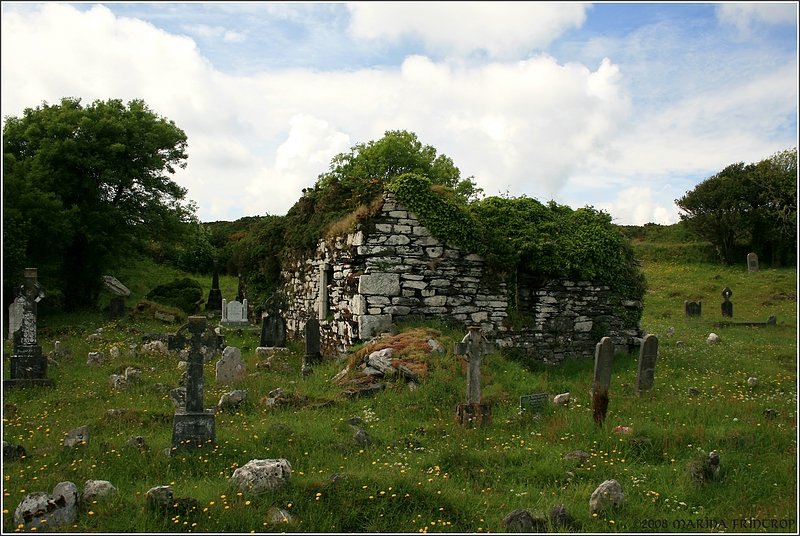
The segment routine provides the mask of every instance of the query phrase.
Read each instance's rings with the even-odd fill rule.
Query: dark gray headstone
[[[759,263],[757,254],[753,252],[747,254],[747,258],[748,272],[757,272],[759,269]]]
[[[684,304],[685,313],[687,317],[696,317],[701,316],[701,301],[685,301]]]
[[[186,390],[185,409],[177,409],[173,421],[172,447],[176,448],[205,445],[215,442],[215,427],[214,410],[205,410],[203,403],[204,386],[203,371],[204,354],[202,349],[204,345],[204,333],[206,329],[206,318],[202,316],[191,316],[187,324],[191,342],[186,382]]]
[[[213,312],[222,311],[222,294],[219,285],[219,276],[216,261],[214,263],[212,278],[212,283],[207,302],[205,307],[206,311]]]
[[[724,299],[723,303],[721,305],[721,311],[723,316],[729,317],[733,317],[733,305],[730,301],[730,297],[732,296],[732,292],[730,288],[726,287],[722,290],[722,295]]]
[[[282,317],[276,313],[272,313],[262,319],[262,326],[260,344],[261,347],[286,347],[286,326]]]
[[[656,362],[658,355],[658,338],[654,335],[650,334],[646,336],[641,345],[638,366],[636,381],[636,390],[637,394],[649,390],[653,387]]]
[[[306,322],[305,329],[305,363],[312,363],[321,360],[320,327],[319,321],[316,318],[312,317]]]
[[[120,296],[115,296],[110,300],[109,311],[109,317],[111,320],[122,319],[125,315],[125,302],[124,297]]]
[[[614,347],[613,340],[609,337],[603,337],[600,342],[596,345],[594,369],[594,374],[592,386],[592,406],[594,419],[596,423],[601,424],[604,422],[608,406],[608,393],[611,379],[614,351]]]

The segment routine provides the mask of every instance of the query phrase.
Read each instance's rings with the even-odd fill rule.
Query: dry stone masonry
[[[385,193],[383,207],[376,216],[347,235],[320,240],[314,257],[295,260],[293,268],[282,273],[286,303],[285,319],[288,335],[295,339],[302,338],[305,324],[312,315],[320,322],[322,355],[337,355],[355,344],[390,330],[393,323],[404,318],[444,318],[460,323],[479,326],[489,339],[501,346],[522,348],[533,358],[557,363],[568,356],[592,356],[595,345],[602,336],[611,336],[618,351],[638,347],[641,334],[638,325],[642,304],[614,294],[605,286],[586,281],[551,280],[543,281],[517,273],[517,304],[526,321],[515,327],[511,326],[506,282],[489,269],[481,256],[460,250],[434,237],[415,215],[398,203],[393,193]]]

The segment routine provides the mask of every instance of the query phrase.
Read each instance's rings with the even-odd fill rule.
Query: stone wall
[[[620,348],[628,344],[630,337],[638,336],[638,328],[623,321],[624,306],[607,289],[584,282],[556,281],[542,282],[518,280],[518,302],[524,305],[511,326],[508,316],[506,283],[486,269],[484,260],[477,255],[465,253],[438,240],[408,211],[397,203],[393,194],[387,193],[380,213],[348,235],[318,242],[315,258],[296,261],[292,270],[283,272],[288,305],[286,313],[287,330],[290,337],[301,338],[306,320],[313,314],[320,320],[323,355],[335,355],[345,351],[356,342],[363,341],[390,329],[392,323],[405,318],[445,318],[465,325],[480,325],[484,333],[501,345],[523,348],[536,359],[559,361],[569,355],[592,355],[596,343],[603,335],[613,336]]]

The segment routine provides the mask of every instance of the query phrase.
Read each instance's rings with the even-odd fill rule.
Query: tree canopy
[[[22,117],[7,117],[3,128],[4,262],[4,283],[9,290],[19,280],[24,266],[38,266],[42,281],[49,285],[51,303],[62,297],[64,306],[71,309],[95,305],[101,286],[101,275],[119,255],[141,248],[148,239],[179,239],[188,221],[196,221],[194,204],[184,201],[186,191],[170,178],[177,170],[186,166],[187,136],[173,122],[156,114],[140,99],[125,104],[120,100],[96,101],[85,107],[76,98],[64,98],[57,104],[25,109]]]
[[[779,152],[757,163],[746,164],[742,162],[732,164],[705,180],[675,202],[684,212],[680,217],[689,229],[709,242],[714,246],[721,261],[728,264],[743,262],[747,251],[755,251],[761,258],[775,266],[796,263],[797,217],[797,148]]]

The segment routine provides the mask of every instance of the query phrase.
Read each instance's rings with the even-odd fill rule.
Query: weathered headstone
[[[47,358],[42,355],[42,349],[37,340],[37,305],[40,300],[45,297],[45,291],[37,282],[37,268],[25,268],[24,273],[24,282],[17,290],[17,299],[21,305],[20,310],[19,327],[12,333],[13,347],[11,358],[10,379],[3,381],[4,387],[39,385],[52,385],[52,380],[47,378]]]
[[[755,272],[759,271],[759,263],[757,254],[754,252],[750,252],[747,256],[747,260],[748,272]]]
[[[262,319],[262,327],[259,347],[286,347],[286,326],[284,321],[277,312],[270,314]]]
[[[13,342],[13,335],[21,326],[25,298],[18,296],[13,300],[8,309],[8,340]]]
[[[221,290],[219,286],[219,277],[216,259],[213,265],[212,283],[207,302],[205,308],[206,312],[222,312],[222,297]]]
[[[109,307],[109,320],[115,320],[124,318],[125,314],[125,302],[123,297],[119,296],[115,296],[110,300]]]
[[[609,402],[608,395],[612,372],[612,368],[614,353],[614,345],[611,337],[603,337],[600,342],[596,345],[594,369],[594,376],[592,386],[592,402],[593,416],[595,421],[598,425],[602,425],[606,416]]]
[[[733,305],[730,301],[730,297],[732,296],[732,292],[730,288],[726,287],[722,290],[722,295],[724,299],[723,303],[721,305],[721,311],[723,316],[729,317],[733,317]]]
[[[227,327],[240,327],[249,326],[249,322],[247,314],[248,308],[248,304],[246,298],[241,302],[235,300],[231,302],[227,302],[224,298],[222,301],[222,314],[221,325]]]
[[[641,345],[638,366],[636,381],[636,390],[637,394],[652,389],[654,381],[654,377],[656,362],[658,355],[658,337],[652,334],[646,336]]]
[[[227,346],[223,351],[222,357],[216,364],[215,370],[216,374],[215,378],[217,385],[224,385],[236,383],[245,377],[245,365],[238,347]]]
[[[315,317],[311,316],[307,321],[305,325],[305,354],[303,358],[302,372],[305,376],[311,373],[311,364],[318,363],[321,359],[320,326],[318,321]]]
[[[687,317],[696,317],[701,316],[701,301],[684,301],[684,307],[685,313]]]
[[[131,292],[127,287],[114,277],[109,275],[102,276],[102,278],[105,288],[115,295],[117,296],[124,297],[130,296]]]
[[[206,318],[201,316],[193,316],[188,318],[188,329],[191,336],[191,342],[186,388],[185,408],[176,410],[173,422],[172,447],[178,449],[183,447],[200,446],[215,443],[215,409],[205,410],[203,403],[203,355],[201,349],[204,345],[204,333],[206,329]]]
[[[544,408],[550,401],[550,395],[547,393],[538,393],[534,394],[520,396],[519,403],[519,409],[520,413],[524,413],[529,412],[535,414],[540,414]]]
[[[454,344],[454,353],[463,357],[468,360],[467,382],[466,389],[466,404],[459,404],[456,408],[456,421],[460,424],[472,427],[476,425],[487,425],[491,422],[492,414],[490,404],[481,403],[480,364],[482,356],[495,350],[495,345],[487,342],[482,342],[483,337],[480,326],[469,326],[467,335],[459,342]]]

